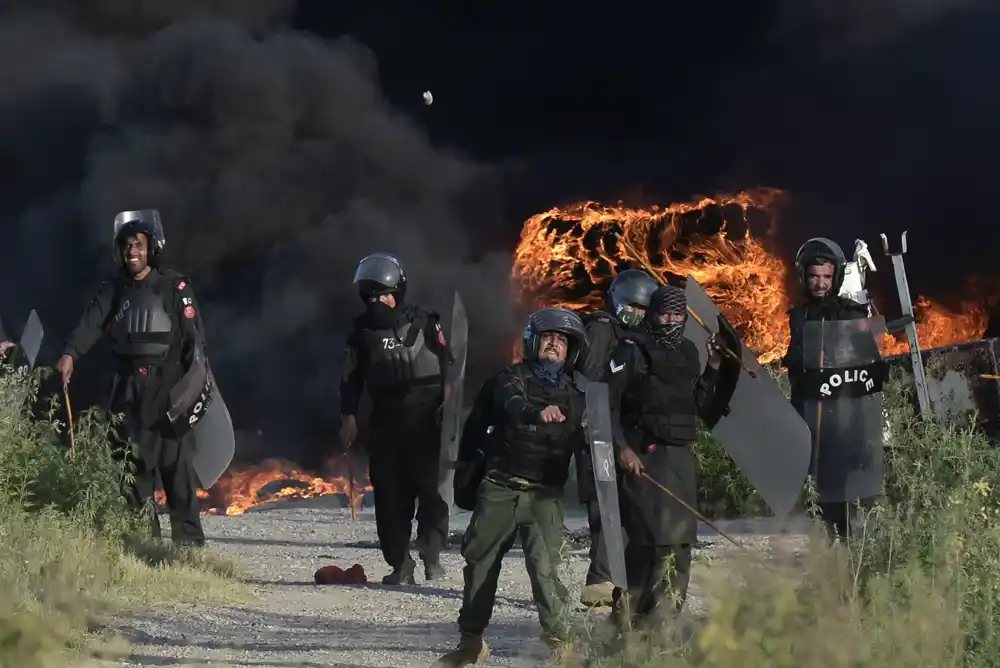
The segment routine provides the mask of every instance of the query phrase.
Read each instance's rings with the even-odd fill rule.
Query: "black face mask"
[[[365,302],[368,317],[373,326],[377,328],[388,328],[395,325],[400,313],[400,306],[397,302],[397,307],[391,307],[377,300]]]

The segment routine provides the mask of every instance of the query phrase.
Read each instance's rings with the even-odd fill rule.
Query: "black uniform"
[[[580,500],[586,507],[591,538],[591,544],[589,553],[590,565],[586,577],[585,585],[592,585],[612,581],[606,546],[601,537],[602,526],[591,457],[584,442],[576,459],[578,492]],[[598,311],[583,317],[588,343],[586,353],[580,360],[580,371],[586,378],[598,382],[602,381],[608,369],[608,363],[620,340],[627,333],[616,316],[604,311]]]
[[[709,367],[701,374],[698,350],[691,341],[682,338],[672,346],[664,345],[655,335],[642,333],[623,339],[609,362],[612,418],[615,451],[620,454],[623,447],[629,447],[640,457],[647,473],[693,507],[697,507],[696,461],[691,446],[696,436],[696,417],[711,406],[716,372]],[[676,594],[681,604],[685,598],[690,575],[691,551],[697,536],[697,520],[691,513],[647,480],[624,473],[620,480],[622,524],[628,535],[625,553],[632,613],[647,616],[667,595]]]
[[[791,402],[799,413],[803,413],[803,400],[800,388],[800,382],[804,372],[803,349],[803,336],[806,322],[827,320],[834,321],[861,319],[868,318],[867,307],[845,297],[831,296],[821,300],[811,299],[806,303],[789,310],[790,345],[786,355],[782,360],[782,365],[787,368],[791,387]],[[840,536],[846,536],[848,529],[848,503],[819,503],[819,509],[824,521],[830,529],[835,529]],[[810,467],[811,474],[815,476],[817,462],[813,461]]]
[[[441,436],[440,411],[443,402],[445,372],[451,361],[451,353],[442,331],[439,314],[419,307],[399,305],[388,320],[376,323],[368,313],[356,318],[345,349],[341,388],[341,414],[356,417],[362,391],[366,386],[373,403],[369,424],[369,476],[374,490],[377,531],[385,560],[395,571],[412,564],[409,552],[412,522],[416,505],[418,551],[425,564],[437,565],[447,538],[450,509],[439,493]]]
[[[135,481],[129,495],[134,504],[140,507],[153,497],[158,469],[167,498],[174,541],[202,545],[204,541],[193,461],[193,446],[189,433],[179,435],[167,418],[170,390],[183,376],[191,364],[198,346],[203,346],[203,335],[198,307],[189,278],[172,271],[153,268],[142,281],[124,276],[103,283],[66,343],[63,353],[77,360],[88,352],[103,335],[108,338],[117,366],[113,377],[108,409],[113,413],[125,413],[120,437],[130,438],[138,444]],[[152,518],[154,536],[160,536],[159,523],[154,514]]]

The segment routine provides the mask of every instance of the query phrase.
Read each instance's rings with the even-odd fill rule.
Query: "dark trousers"
[[[589,552],[590,565],[587,572],[585,584],[589,585],[600,584],[612,581],[606,545],[602,535],[602,525],[599,504],[596,498],[586,501],[586,506],[591,539],[591,544]]]
[[[157,471],[162,482],[169,511],[172,540],[176,543],[185,544],[204,545],[205,538],[200,518],[201,509],[197,494],[197,480],[193,465],[193,449],[189,436],[177,438],[167,424],[150,428],[130,430],[129,436],[138,446],[137,456],[133,458],[135,469],[135,481],[125,493],[133,506],[140,509],[151,508],[151,530],[154,538],[160,538],[160,524],[151,503],[156,487]]]
[[[843,502],[823,502],[817,504],[819,516],[826,528],[830,536],[831,540],[838,538],[845,539],[849,538],[850,524],[850,504]]]
[[[380,442],[373,438],[370,450],[369,475],[374,494],[377,533],[383,555],[388,565],[395,569],[404,565],[410,558],[409,550],[414,514],[417,521],[417,550],[425,563],[437,563],[441,552],[445,547],[448,533],[450,509],[439,493],[440,461],[440,446],[428,439],[415,443],[412,436]]]
[[[616,613],[620,615],[625,612],[621,605],[627,601],[630,625],[653,618],[660,614],[680,611],[686,598],[690,580],[692,557],[692,546],[687,544],[671,546],[652,546],[629,543],[625,549],[625,557],[629,587],[627,599],[616,601]],[[620,624],[625,620],[619,617]]]

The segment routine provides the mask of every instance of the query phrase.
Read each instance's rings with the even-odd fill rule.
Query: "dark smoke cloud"
[[[336,426],[340,352],[347,322],[361,307],[351,282],[357,260],[373,251],[398,253],[408,268],[413,299],[439,309],[450,320],[451,294],[459,288],[469,313],[473,359],[497,360],[494,351],[506,350],[513,316],[508,298],[509,256],[474,259],[470,247],[476,225],[489,218],[468,195],[491,184],[491,170],[433,148],[421,130],[386,104],[377,82],[375,55],[349,38],[328,42],[284,29],[277,21],[288,13],[290,2],[105,2],[84,2],[23,2],[0,22],[0,166],[0,218],[5,244],[0,250],[0,284],[25,286],[3,302],[3,313],[39,309],[53,347],[66,335],[97,282],[109,273],[112,217],[122,209],[158,207],[164,217],[168,265],[192,275],[209,331],[210,353],[237,423],[302,439]]]
[[[816,46],[824,56],[833,57],[861,49],[874,48],[897,40],[959,12],[974,10],[988,6],[987,0],[782,0],[781,18],[778,22],[778,33],[807,35],[816,42]]]

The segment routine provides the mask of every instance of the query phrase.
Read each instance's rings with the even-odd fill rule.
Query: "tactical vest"
[[[442,380],[442,370],[437,354],[428,346],[424,332],[428,319],[428,313],[419,309],[408,322],[394,328],[378,329],[357,329],[368,352],[368,371],[366,383],[370,393],[403,392],[411,387],[440,384]]]
[[[653,339],[644,337],[629,338],[645,358],[649,367],[649,374],[642,386],[632,397],[626,397],[623,406],[623,425],[627,431],[640,431],[645,438],[670,446],[686,446],[696,439],[698,407],[695,397],[695,385],[699,377],[700,363],[697,351],[693,344],[685,340],[677,348],[671,349],[657,344]]]
[[[575,445],[571,438],[573,432],[579,429],[585,407],[585,394],[575,379],[564,375],[558,385],[548,383],[535,375],[528,364],[521,363],[513,366],[512,370],[524,383],[525,397],[533,409],[539,411],[550,405],[558,406],[566,417],[565,422],[542,424],[520,424],[505,416],[499,428],[499,438],[489,466],[503,473],[545,486],[561,487],[566,483],[570,461]]]
[[[175,324],[167,308],[167,301],[172,295],[170,281],[158,273],[142,281],[118,282],[112,306],[113,310],[106,332],[114,354],[120,357],[152,363],[164,363],[170,354]]]

